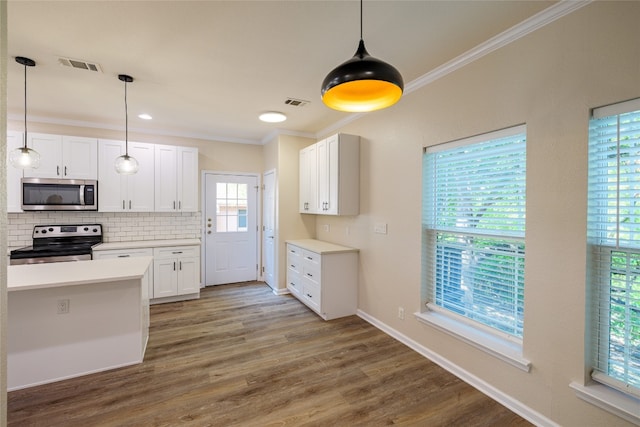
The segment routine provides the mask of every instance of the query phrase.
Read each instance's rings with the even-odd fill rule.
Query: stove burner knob
[[[53,232],[55,230],[53,228],[49,228],[48,230],[49,232]]]
[[[97,233],[98,231],[97,227],[96,229],[95,227],[93,230],[94,233]]]
[[[84,230],[85,232],[89,230],[89,228],[88,227],[84,227]]]
[[[47,230],[45,229],[41,230],[42,235],[43,234],[46,234]]]

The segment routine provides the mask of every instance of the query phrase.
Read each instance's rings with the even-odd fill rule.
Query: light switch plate
[[[374,226],[374,233],[381,234],[387,234],[387,224],[385,223],[376,223]]]

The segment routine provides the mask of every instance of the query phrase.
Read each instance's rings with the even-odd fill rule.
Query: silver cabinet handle
[[[59,176],[60,174],[60,167],[58,166],[56,166],[56,175]]]
[[[173,270],[176,271],[176,262],[173,262]]]
[[[120,258],[124,258],[129,257],[131,256],[127,254],[125,255],[119,255],[116,257]]]
[[[123,208],[121,209],[125,210],[125,200],[123,200],[122,203]]]
[[[67,166],[65,166],[64,169],[64,176],[67,176]]]
[[[132,207],[132,202],[133,201],[129,200],[129,209],[133,208]]]
[[[181,254],[184,252],[182,251],[173,251],[172,254]]]

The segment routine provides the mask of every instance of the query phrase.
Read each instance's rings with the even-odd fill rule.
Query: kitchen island
[[[148,273],[152,258],[148,257],[111,259],[8,266],[8,340],[7,344],[8,390],[14,390],[142,362],[148,338],[149,318]]]

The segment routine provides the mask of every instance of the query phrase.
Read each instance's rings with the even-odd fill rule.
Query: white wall
[[[577,398],[569,385],[573,380],[582,383],[586,380],[585,359],[586,194],[588,121],[591,108],[640,96],[640,2],[595,2],[404,97],[397,105],[382,111],[370,113],[339,130],[343,132],[361,135],[361,215],[343,218],[317,217],[316,237],[360,248],[359,309],[501,392],[552,421],[565,426],[620,426],[628,423]],[[414,316],[396,317],[399,305],[409,312],[420,311],[421,191],[421,159],[423,147],[523,123],[527,123],[527,205],[524,355],[534,366],[527,374],[415,320]],[[374,234],[372,228],[376,222],[388,223],[388,235]],[[329,233],[322,232],[323,224],[331,224]]]

